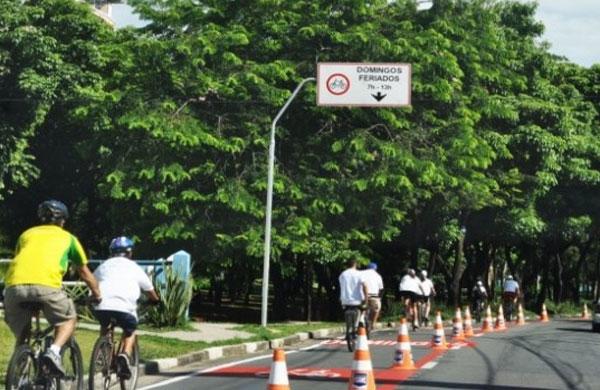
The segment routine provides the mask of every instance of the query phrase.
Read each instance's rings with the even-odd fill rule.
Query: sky
[[[571,61],[587,67],[600,62],[600,0],[537,0],[539,6],[535,17],[544,23],[545,31],[542,39],[550,43],[550,52],[566,57]],[[131,9],[127,6],[122,4],[114,4],[112,17],[118,27],[129,25],[139,25],[139,19],[131,13]],[[518,0],[522,2],[531,2],[531,0]]]
[[[545,24],[543,39],[551,44],[550,52],[566,57],[571,61],[587,67],[600,62],[600,0],[538,0],[539,7],[535,16]]]

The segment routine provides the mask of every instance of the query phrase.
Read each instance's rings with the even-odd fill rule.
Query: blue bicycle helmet
[[[367,265],[367,269],[370,269],[377,270],[378,267],[377,263],[373,262],[371,262]]]
[[[120,236],[113,239],[109,246],[109,251],[110,255],[130,255],[134,246],[134,242],[129,238],[124,236]]]
[[[61,221],[65,221],[69,216],[68,208],[65,204],[59,201],[55,200],[46,200],[39,205],[37,213],[40,220],[44,223],[55,223]]]

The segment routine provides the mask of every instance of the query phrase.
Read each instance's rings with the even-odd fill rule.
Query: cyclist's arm
[[[151,301],[156,302],[156,303],[160,301],[160,299],[158,295],[154,289],[146,291],[145,292],[145,293]]]
[[[95,299],[101,300],[101,295],[99,287],[96,279],[87,266],[87,265],[76,266],[80,278],[84,281],[91,291]]]
[[[366,303],[368,299],[368,291],[367,284],[364,282],[362,282],[362,292],[363,290],[364,299],[363,303]]]

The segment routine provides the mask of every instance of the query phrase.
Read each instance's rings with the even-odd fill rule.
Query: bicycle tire
[[[346,335],[347,349],[348,347],[349,352],[353,352],[355,350],[356,342],[356,326],[355,328],[356,320],[356,316],[359,314],[354,310],[350,309],[345,311]]]
[[[83,360],[81,351],[77,342],[73,337],[61,348],[61,355],[63,367],[66,375],[59,379],[58,382],[57,389],[62,390],[76,390],[83,389]]]
[[[9,362],[5,379],[5,386],[6,390],[14,390],[26,388],[32,388],[35,386],[38,369],[38,364],[32,351],[30,346],[26,344],[23,344],[16,347]],[[24,371],[28,373],[24,378],[23,376]]]
[[[111,386],[111,377],[113,372],[112,367],[112,342],[105,336],[101,336],[96,341],[92,350],[88,375],[88,386],[89,390],[103,389],[109,389]]]
[[[136,388],[137,382],[139,375],[139,358],[140,360],[139,351],[139,346],[137,340],[136,336],[130,360],[131,377],[129,379],[119,378],[120,386],[121,390],[133,390]]]

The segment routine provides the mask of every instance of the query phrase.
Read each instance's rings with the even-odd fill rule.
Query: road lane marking
[[[268,358],[272,358],[272,354],[268,354],[245,359],[224,364],[217,366],[204,369],[191,373],[166,380],[155,383],[144,387],[138,388],[138,390],[148,390],[168,385],[175,383],[200,375],[204,374],[209,373],[241,364],[247,363]],[[302,348],[295,350],[286,351],[286,355],[317,348],[322,345],[322,342],[314,345]]]
[[[427,363],[422,366],[421,365],[421,369],[432,369],[439,363],[436,361],[432,361]]]

